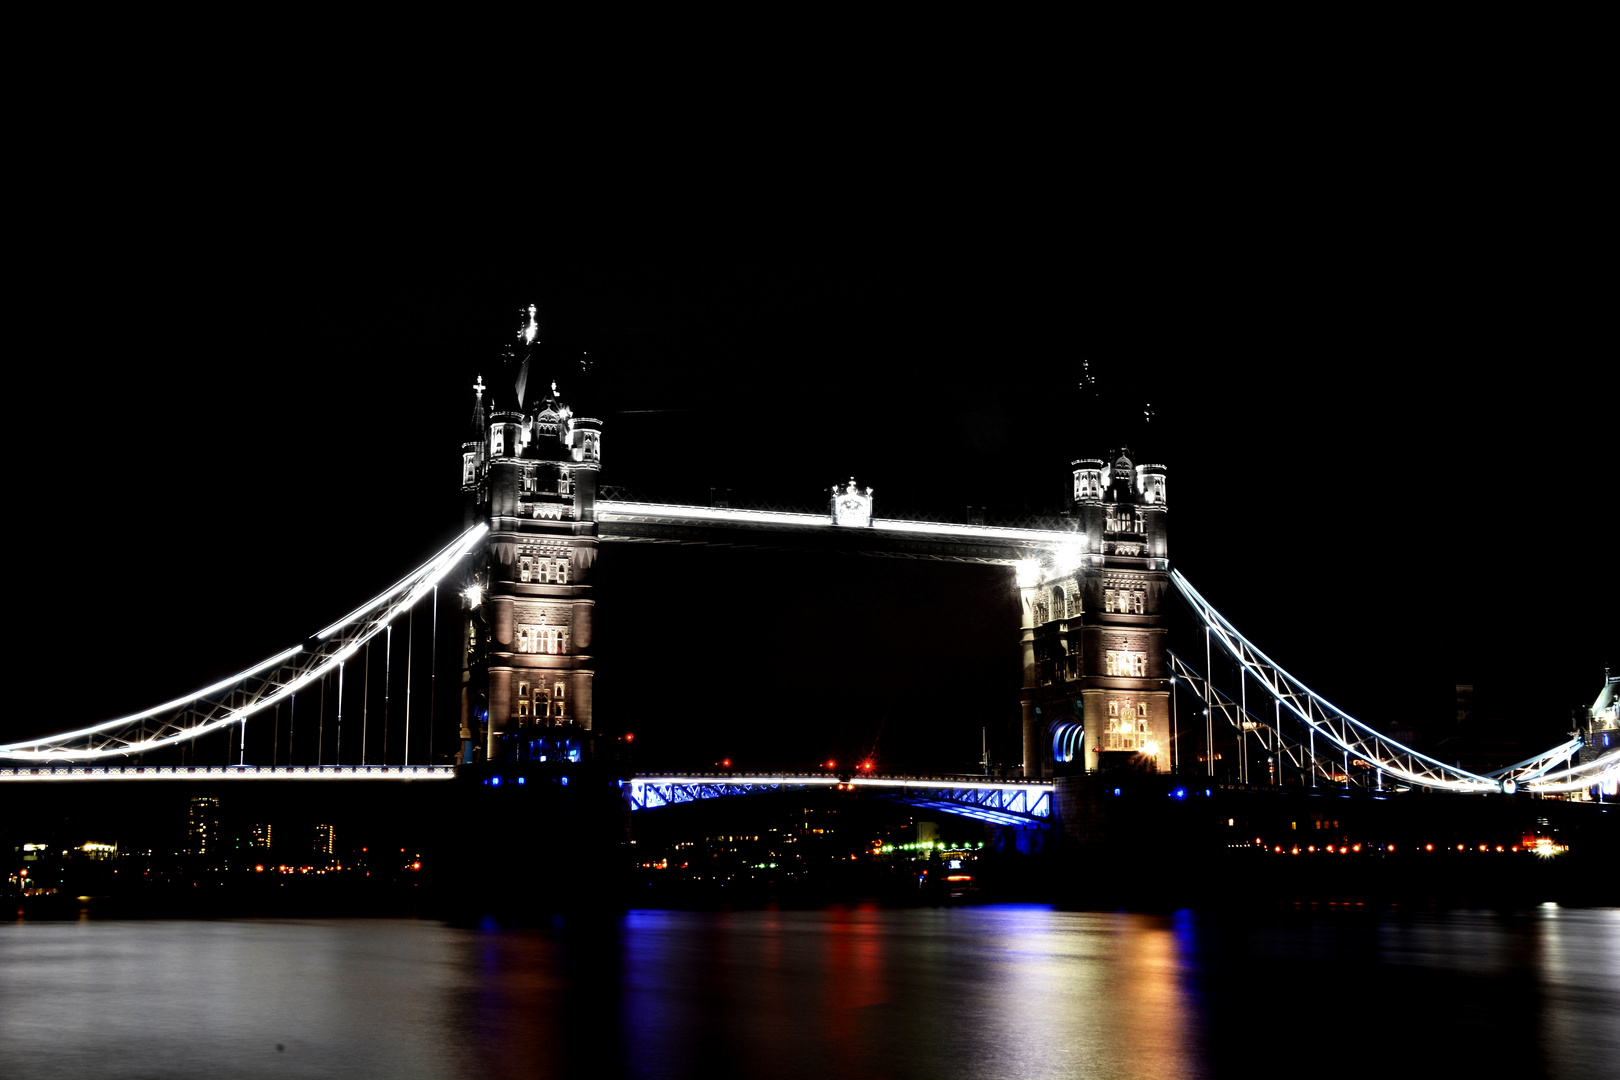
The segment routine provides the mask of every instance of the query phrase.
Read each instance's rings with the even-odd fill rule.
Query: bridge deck
[[[970,776],[900,776],[864,775],[843,779],[836,775],[818,774],[734,775],[676,775],[650,774],[634,777],[627,786],[626,798],[633,812],[713,798],[769,791],[839,787],[862,789],[924,809],[938,810],[995,824],[1022,827],[1045,827],[1050,818],[1053,785],[1049,781],[999,780]]]
[[[0,781],[145,780],[439,780],[455,778],[456,770],[453,766],[409,766],[387,765],[359,766],[133,766],[61,765],[0,768]]]

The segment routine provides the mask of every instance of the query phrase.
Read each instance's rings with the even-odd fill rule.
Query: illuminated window
[[[497,425],[492,428],[491,437],[491,450],[492,456],[503,456],[505,451],[504,448],[504,437],[505,431],[504,426]]]
[[[1065,591],[1062,587],[1053,587],[1051,595],[1053,617],[1064,618],[1068,609]]]
[[[1108,719],[1103,742],[1104,748],[1112,750],[1138,750],[1145,749],[1149,740],[1147,709],[1146,703],[1122,703],[1118,701],[1109,701]]]
[[[519,681],[517,692],[517,716],[522,717],[530,716],[529,683]]]
[[[462,482],[464,485],[473,483],[475,479],[475,453],[465,453],[463,456],[463,475]]]
[[[1145,677],[1145,652],[1106,650],[1105,655],[1105,669],[1107,675],[1116,676]]]
[[[1038,625],[1046,622],[1050,619],[1048,604],[1046,599],[1043,598],[1035,601],[1034,606],[1034,622]]]
[[[1142,614],[1145,610],[1145,589],[1110,588],[1104,590],[1104,608],[1106,612],[1119,613]]]
[[[561,628],[527,625],[520,624],[516,629],[516,643],[518,653],[545,654],[562,654],[566,652],[566,630]]]
[[[569,557],[547,559],[536,556],[520,556],[518,571],[520,582],[568,584],[569,578]]]

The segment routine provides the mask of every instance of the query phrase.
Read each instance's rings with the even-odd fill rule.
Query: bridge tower
[[[462,448],[462,488],[467,525],[486,520],[490,526],[484,558],[465,597],[462,732],[465,761],[478,752],[487,760],[525,757],[524,747],[541,738],[562,739],[591,730],[594,674],[592,584],[599,545],[595,509],[601,446],[601,420],[575,414],[554,381],[547,381],[540,370],[535,309],[531,306],[519,335],[521,353],[514,352],[487,387],[478,379],[472,431]]]
[[[1170,586],[1167,546],[1166,468],[1158,464],[1136,464],[1128,446],[1110,452],[1108,458],[1074,460],[1072,509],[1081,533],[1075,545],[1021,571],[1023,670],[1022,712],[1025,776],[1041,778],[1123,766],[1169,772],[1172,762],[1169,675],[1161,607]]]

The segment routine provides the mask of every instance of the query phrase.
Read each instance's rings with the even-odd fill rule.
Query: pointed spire
[[[522,343],[523,357],[514,385],[519,410],[524,409],[526,402],[526,388],[531,369],[531,363],[535,347],[539,339],[539,330],[536,305],[530,304],[524,309],[520,310],[520,320],[522,324],[518,332],[518,339]]]
[[[479,440],[483,440],[487,425],[487,418],[483,396],[486,388],[483,382],[481,374],[479,374],[473,387],[475,391],[475,404],[472,416],[472,431],[473,437]]]

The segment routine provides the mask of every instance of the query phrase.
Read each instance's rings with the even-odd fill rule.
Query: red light
[[[829,759],[826,763],[826,768],[831,770],[836,768],[836,759]]]
[[[260,873],[264,872],[265,867],[261,864],[257,864],[259,865],[255,865],[255,872]]]
[[[418,860],[412,863],[411,870],[421,870],[421,864]]]
[[[874,767],[874,762],[870,759],[865,759],[861,765],[861,769],[866,772],[871,772]]]
[[[625,741],[629,742],[633,742],[634,738],[635,737],[633,733],[627,732],[624,737]]]
[[[732,762],[730,758],[724,758],[721,763],[722,767],[728,768],[732,766]]]

